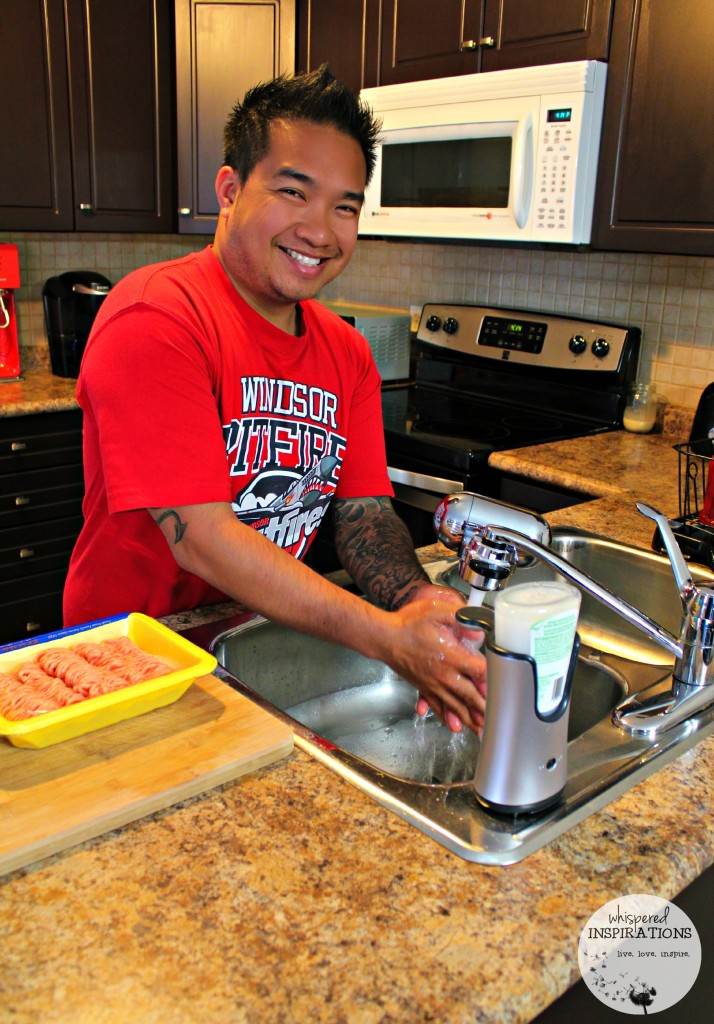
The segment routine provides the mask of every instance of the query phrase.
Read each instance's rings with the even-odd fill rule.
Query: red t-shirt
[[[176,261],[145,267],[127,276],[110,292],[101,307],[83,358],[76,392],[84,415],[85,523],[72,556],[64,596],[65,626],[131,610],[159,616],[221,600],[225,595],[179,567],[147,508],[229,501],[238,517],[299,558],[304,556],[334,494],[343,498],[393,493],[386,471],[378,373],[365,338],[316,301],[301,302],[302,332],[297,338],[269,324],[239,296],[210,247]]]

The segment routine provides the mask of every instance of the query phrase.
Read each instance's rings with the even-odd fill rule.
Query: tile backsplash
[[[555,312],[639,326],[644,331],[639,375],[656,383],[660,393],[670,404],[694,408],[705,385],[714,379],[714,257],[686,257],[628,253],[566,252],[422,243],[360,240],[346,272],[324,290],[324,297],[411,309],[429,301],[488,304],[544,312]],[[212,240],[209,236],[27,233],[0,233],[0,240],[19,246],[22,286],[17,297],[22,366],[49,365],[41,292],[46,278],[67,270],[95,269],[115,283],[128,272],[147,263],[170,259],[201,248]]]

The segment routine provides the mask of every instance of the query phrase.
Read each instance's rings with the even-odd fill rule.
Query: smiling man
[[[354,249],[364,192],[373,169],[377,127],[369,110],[324,68],[310,75],[280,78],[253,88],[233,110],[225,130],[225,163],[215,178],[220,213],[213,245],[185,258],[139,269],[119,282],[102,305],[83,358],[77,392],[84,414],[85,524],[73,554],[65,592],[65,625],[132,610],[160,616],[231,598],[269,618],[386,662],[421,691],[420,711],[428,702],[453,728],[481,726],[484,704],[484,661],[459,642],[453,616],[464,600],[454,591],[431,585],[416,559],[408,533],[391,507],[380,406],[380,380],[366,340],[313,298],[345,268]],[[327,512],[333,517],[337,552],[344,566],[373,602],[367,602],[334,586],[301,562]]]

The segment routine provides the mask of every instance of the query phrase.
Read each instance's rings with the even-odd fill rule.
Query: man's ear
[[[228,165],[223,165],[218,171],[215,183],[215,189],[218,200],[220,213],[221,216],[227,216],[230,209],[240,189],[236,171]]]

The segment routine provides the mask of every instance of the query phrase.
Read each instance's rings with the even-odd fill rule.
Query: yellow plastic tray
[[[131,613],[124,616],[63,630],[29,641],[23,641],[0,648],[0,672],[12,672],[50,646],[71,647],[77,643],[126,636],[145,652],[164,659],[177,668],[163,676],[132,685],[113,693],[87,699],[82,702],[19,721],[9,721],[0,715],[0,734],[17,747],[43,748],[94,731],[174,702],[199,678],[213,672],[217,664],[214,657],[183,638],[159,622],[141,613]]]

